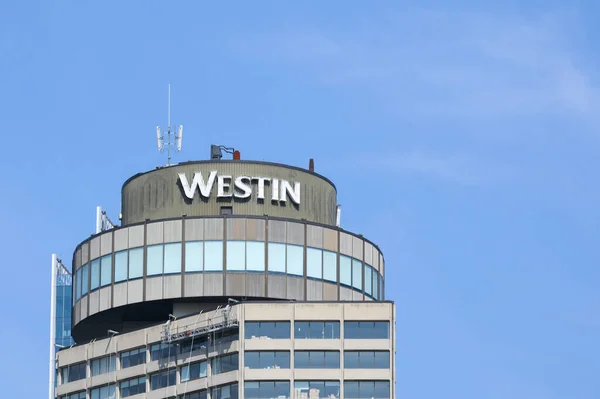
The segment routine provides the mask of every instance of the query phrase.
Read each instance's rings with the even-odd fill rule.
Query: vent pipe
[[[236,160],[240,160],[240,151],[236,150],[237,151],[234,151],[233,155],[233,159]]]
[[[311,158],[309,161],[309,170],[310,172],[314,172],[314,159]]]

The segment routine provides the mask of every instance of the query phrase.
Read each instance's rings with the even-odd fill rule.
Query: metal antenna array
[[[168,89],[168,122],[167,131],[161,131],[160,125],[156,127],[157,140],[158,148],[159,152],[163,152],[165,146],[167,147],[168,159],[167,166],[171,166],[171,146],[175,146],[176,150],[180,152],[182,144],[183,126],[179,125],[177,128],[177,134],[175,131],[171,132],[170,105],[170,83]],[[171,141],[171,134],[173,134],[174,142]],[[165,141],[165,135],[167,136]]]

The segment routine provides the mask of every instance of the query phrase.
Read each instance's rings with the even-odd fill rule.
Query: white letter
[[[257,198],[259,199],[263,199],[264,201],[264,183],[267,179],[263,177],[252,177],[252,180],[257,180],[258,182],[258,191]]]
[[[291,201],[300,206],[300,183],[298,182],[294,183],[294,187],[292,192],[292,188],[290,184],[287,180],[281,180],[281,186],[280,201],[287,201],[286,195],[289,195]]]
[[[276,201],[280,199],[278,197],[279,195],[279,180],[275,178],[273,178],[271,183],[272,201]]]
[[[214,182],[217,172],[211,170],[208,181],[205,185],[205,183],[201,172],[194,173],[194,175],[191,186],[190,186],[186,177],[184,173],[181,173],[178,175],[182,185],[186,198],[193,199],[196,190],[199,188],[202,196],[206,198],[210,196]]]
[[[251,181],[249,177],[245,176],[240,176],[235,179],[235,184],[234,182],[235,188],[241,189],[242,193],[235,192],[237,193],[233,194],[238,198],[247,198],[251,196],[252,192],[252,188],[250,187]],[[244,183],[244,181],[246,181],[249,183]]]
[[[230,193],[225,193],[225,189],[229,189],[230,187],[230,183],[225,183],[225,179],[231,180],[233,178],[230,176],[223,176],[219,175],[218,178],[218,197],[230,197],[234,194]]]

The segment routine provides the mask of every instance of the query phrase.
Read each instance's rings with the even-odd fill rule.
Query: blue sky
[[[494,399],[597,399],[600,395],[600,347],[599,238],[600,98],[598,3],[591,1],[418,2],[348,1],[288,2],[140,2],[3,2],[0,6],[0,120],[3,130],[0,211],[5,283],[0,298],[5,304],[4,328],[0,329],[4,359],[19,359],[17,364],[0,363],[3,385],[4,397],[42,398],[47,391],[50,254],[55,252],[68,262],[75,246],[93,232],[95,205],[103,205],[114,219],[119,213],[121,184],[131,175],[166,162],[156,150],[154,126],[166,124],[166,86],[172,83],[172,121],[185,126],[184,149],[174,160],[207,159],[211,142],[240,148],[243,159],[265,160],[307,167],[309,158],[315,158],[316,170],[337,183],[343,228],[363,234],[381,246],[387,261],[387,297],[397,302],[397,398]]]

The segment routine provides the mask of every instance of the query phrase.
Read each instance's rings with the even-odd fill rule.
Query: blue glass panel
[[[337,254],[333,252],[328,251],[324,251],[323,258],[323,278],[328,281],[336,283],[337,281]]]
[[[82,286],[82,296],[85,296],[88,292],[88,265],[86,264],[81,268],[82,274],[81,278],[82,278],[81,284]]]
[[[98,288],[100,284],[100,259],[95,259],[91,261],[90,274],[90,290],[93,290]]]
[[[115,253],[115,283],[127,280],[128,255],[127,251],[120,251]]]
[[[129,249],[129,272],[128,276],[129,280],[137,278],[141,278],[143,275],[143,248],[139,248]]]
[[[378,300],[380,299],[379,297],[378,280],[378,276],[379,276],[378,272],[374,269],[372,270],[373,288],[373,297]]]
[[[371,296],[372,294],[372,268],[368,265],[365,264],[365,291],[367,295]]]
[[[181,273],[181,243],[170,243],[164,245],[164,274],[175,273]]]
[[[76,300],[79,300],[81,297],[81,269],[78,269],[75,274],[75,279],[76,285],[75,283],[76,291]]]
[[[279,243],[268,243],[268,272],[278,272],[285,273],[286,269],[286,245]]]
[[[100,285],[105,286],[112,284],[112,255],[107,255],[101,258],[101,262]]]
[[[206,241],[204,249],[204,271],[223,271],[223,241]]]
[[[312,278],[321,279],[322,277],[322,269],[323,251],[319,249],[311,248],[307,248],[307,276]]]
[[[363,263],[355,259],[352,259],[352,286],[358,290],[362,290],[362,269]]]
[[[246,243],[246,269],[249,271],[257,271],[264,272],[265,268],[265,246],[264,242],[256,242],[250,241]]]
[[[351,258],[340,254],[340,283],[351,287],[352,281],[352,273]]]
[[[287,261],[287,273],[291,275],[295,275],[302,276],[304,275],[304,254],[304,249],[302,246],[292,245],[288,244],[286,257]]]
[[[227,260],[226,269],[229,271],[245,271],[245,253],[246,255],[245,241],[227,241]]]
[[[163,273],[163,245],[153,245],[147,247],[147,261],[146,259],[147,267],[147,276],[159,275]]]
[[[203,271],[203,248],[204,244],[201,240],[196,242],[187,242],[185,245],[185,271],[190,272]]]

